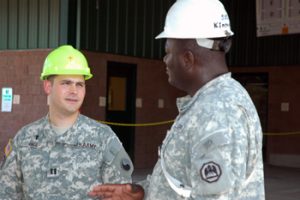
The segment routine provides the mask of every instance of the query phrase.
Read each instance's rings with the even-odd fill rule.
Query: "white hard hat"
[[[231,31],[229,18],[227,13],[222,3],[218,0],[177,0],[172,6],[169,10],[166,17],[164,31],[157,36],[156,35],[156,39],[163,38],[188,39],[197,39],[197,43],[201,46],[208,48],[212,48],[214,41],[206,38],[219,38],[232,36],[233,32]]]

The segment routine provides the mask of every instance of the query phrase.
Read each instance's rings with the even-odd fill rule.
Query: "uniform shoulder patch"
[[[12,141],[13,140],[9,139],[8,143],[5,148],[4,151],[6,157],[8,157],[10,154],[12,150]]]
[[[217,182],[221,176],[222,175],[222,171],[220,165],[212,161],[209,162],[205,163],[204,163],[201,168],[200,171],[201,178],[205,181],[209,183]]]

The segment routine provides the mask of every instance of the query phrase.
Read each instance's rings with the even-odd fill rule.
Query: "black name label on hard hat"
[[[215,22],[214,24],[213,22],[214,28],[226,28],[230,27],[230,24],[228,23]]]

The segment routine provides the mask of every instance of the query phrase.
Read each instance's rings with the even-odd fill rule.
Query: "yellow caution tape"
[[[169,124],[174,122],[174,120],[170,120],[158,122],[146,123],[125,123],[111,122],[99,120],[97,121],[108,125],[121,126],[135,127],[150,126],[157,126],[162,125]],[[269,132],[263,133],[263,135],[268,136],[279,136],[296,135],[300,135],[300,131],[296,131],[294,132],[283,132],[273,133]]]
[[[269,136],[281,136],[296,135],[300,135],[300,131],[297,131],[293,132],[286,132],[272,133],[264,133],[264,135]]]

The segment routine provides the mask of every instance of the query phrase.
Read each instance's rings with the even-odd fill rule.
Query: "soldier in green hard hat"
[[[40,78],[43,82],[44,90],[48,97],[49,111],[46,116],[34,122],[23,127],[9,143],[5,151],[6,157],[0,167],[0,199],[11,200],[19,199],[28,200],[51,200],[55,199],[66,200],[82,200],[93,199],[87,195],[90,190],[94,185],[106,183],[130,183],[133,166],[131,161],[118,138],[109,126],[99,123],[79,113],[79,109],[83,102],[86,92],[85,81],[92,77],[86,58],[81,52],[68,45],[63,45],[52,51],[46,58]]]

